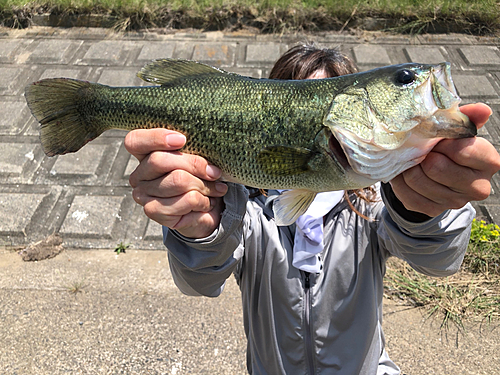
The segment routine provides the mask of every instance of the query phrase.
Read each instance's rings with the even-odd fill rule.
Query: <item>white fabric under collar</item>
[[[323,217],[334,207],[341,201],[344,191],[334,191],[332,192],[326,192],[318,193],[310,206],[306,212],[296,220],[296,228],[294,240],[293,254],[293,258],[292,262],[293,266],[301,270],[312,273],[319,273],[322,268],[322,261],[319,256],[323,248]]]

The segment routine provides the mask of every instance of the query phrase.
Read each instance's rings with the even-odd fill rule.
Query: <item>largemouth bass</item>
[[[367,187],[377,181],[387,181],[423,160],[437,142],[444,138],[473,137],[477,128],[458,110],[459,98],[452,81],[449,63],[430,65],[412,63],[385,67],[361,73],[319,80],[288,81],[250,78],[231,73],[193,61],[166,59],[147,64],[138,74],[141,79],[160,86],[136,87],[111,87],[95,83],[63,78],[45,79],[27,86],[25,96],[29,107],[41,126],[41,142],[46,155],[53,156],[76,151],[108,129],[168,128],[185,134],[188,140],[182,152],[200,155],[222,170],[224,180],[264,189],[289,189],[273,203],[277,225],[289,225],[306,210],[318,192]]]

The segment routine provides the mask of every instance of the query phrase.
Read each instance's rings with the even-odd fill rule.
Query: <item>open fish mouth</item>
[[[421,98],[427,111],[433,115],[430,116],[418,118],[420,124],[418,129],[423,136],[430,137],[455,138],[462,138],[471,137],[477,135],[477,128],[467,117],[458,110],[458,106],[461,101],[456,90],[451,74],[451,65],[446,62],[434,66],[431,71],[430,79],[420,86],[416,92]]]
[[[461,100],[457,92],[451,76],[450,63],[442,63],[437,65],[430,66],[420,65],[426,69],[426,78],[419,84],[412,88],[411,96],[412,114],[402,119],[396,112],[394,118],[387,118],[387,114],[381,115],[376,106],[368,100],[364,100],[366,114],[359,134],[354,127],[350,129],[343,126],[337,126],[333,123],[329,124],[334,138],[329,141],[329,149],[346,172],[352,179],[380,181],[387,182],[404,171],[420,163],[436,144],[443,138],[457,138],[472,137],[477,134],[476,126],[463,114],[459,111],[458,106]],[[364,88],[367,93],[366,97],[370,97],[369,88]]]

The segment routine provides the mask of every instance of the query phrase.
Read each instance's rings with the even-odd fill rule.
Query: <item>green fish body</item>
[[[475,136],[476,128],[458,109],[459,99],[452,82],[448,63],[436,65],[406,64],[381,68],[367,72],[327,79],[295,81],[255,79],[226,72],[197,62],[181,60],[157,60],[145,66],[138,74],[143,80],[160,85],[144,87],[111,87],[83,81],[61,78],[43,80],[27,86],[25,95],[30,109],[41,125],[41,142],[45,153],[50,156],[75,152],[108,129],[166,128],[186,134],[187,142],[182,151],[202,156],[222,170],[224,180],[266,189],[289,189],[273,204],[278,225],[290,224],[305,211],[318,192],[366,187],[377,181],[387,181],[421,161],[440,139]]]

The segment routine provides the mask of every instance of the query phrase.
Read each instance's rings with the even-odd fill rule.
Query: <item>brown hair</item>
[[[291,48],[280,57],[274,65],[269,75],[269,79],[299,80],[306,79],[316,72],[324,71],[328,77],[335,77],[343,75],[357,73],[358,69],[352,60],[337,49],[318,48],[311,44],[302,44]],[[363,189],[349,190],[344,191],[344,197],[352,210],[365,219],[369,220],[369,218],[359,212],[353,205],[349,197],[352,192],[358,197],[366,202],[371,203],[377,200],[375,191],[372,186]]]
[[[320,49],[311,44],[296,45],[290,49],[277,60],[270,73],[269,78],[273,79],[294,80],[299,80],[308,78],[314,73],[320,71],[324,71],[328,77],[334,77],[359,72],[354,63],[337,49]]]

